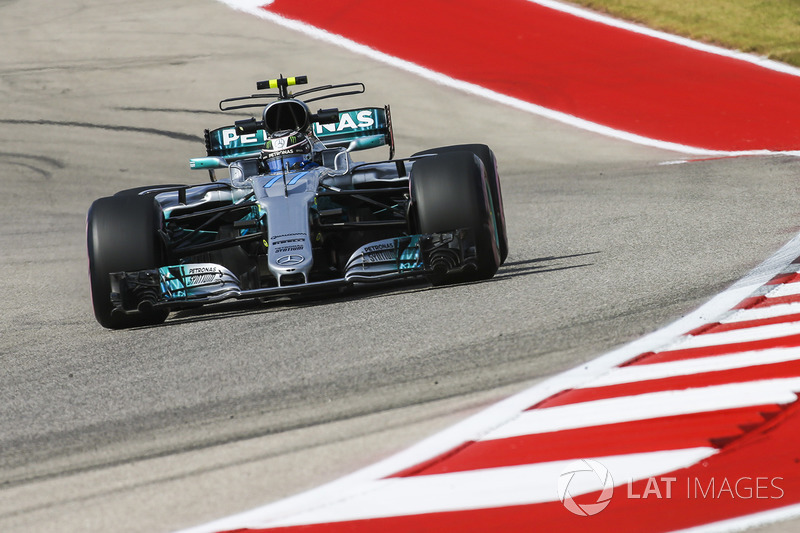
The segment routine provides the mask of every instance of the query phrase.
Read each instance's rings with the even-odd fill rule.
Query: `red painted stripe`
[[[735,409],[658,418],[597,426],[494,440],[474,442],[437,461],[423,464],[400,472],[390,477],[405,477],[511,466],[556,461],[698,447],[719,446],[745,434],[743,428],[758,426],[781,411],[781,407],[776,405],[764,405]]]
[[[542,402],[537,407],[552,407],[618,397],[630,396],[655,392],[712,386],[761,380],[800,376],[800,360],[793,360],[784,362],[686,375],[605,386],[576,389],[571,389]]]
[[[800,148],[800,76],[785,74],[579,18],[523,0],[488,2],[484,0],[408,0],[401,2],[386,0],[305,0],[277,0],[264,9],[293,20],[301,21],[459,80],[469,82],[509,96],[622,130],[656,139],[721,150],[747,150],[754,149],[795,150]]]
[[[750,328],[776,324],[796,322],[800,321],[800,313],[785,315],[753,320],[724,323],[718,323],[710,324],[689,334],[694,336],[712,333],[719,333],[723,332]]]
[[[800,419],[795,406],[767,424],[698,464],[662,475],[650,480],[641,480],[628,485],[625,480],[615,479],[621,486],[616,487],[610,503],[602,512],[590,517],[573,515],[558,501],[539,504],[362,520],[248,531],[276,531],[315,533],[355,533],[380,531],[389,533],[413,531],[419,533],[450,531],[483,533],[487,531],[521,532],[540,531],[581,531],[625,533],[647,531],[652,532],[677,530],[800,503],[800,457],[796,443],[800,441]],[[595,503],[598,498],[598,492],[577,497],[576,503]],[[555,495],[557,482],[554,478],[553,485]]]
[[[778,285],[783,284],[800,282],[800,273],[796,272],[791,272],[787,273],[783,273],[776,276],[766,284],[769,285]]]
[[[796,294],[794,295],[790,295],[778,297],[774,297],[758,296],[745,299],[741,303],[734,307],[734,309],[740,309],[763,308],[778,305],[796,303],[800,302],[800,294]]]
[[[622,366],[650,364],[722,355],[775,348],[793,347],[800,346],[800,334],[745,342],[725,344],[674,350],[644,354]]]

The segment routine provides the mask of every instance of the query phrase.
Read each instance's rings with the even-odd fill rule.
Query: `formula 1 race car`
[[[305,76],[258,81],[256,94],[220,101],[221,111],[261,108],[260,116],[205,132],[206,156],[190,160],[191,169],[207,169],[212,181],[198,185],[156,185],[127,190],[94,201],[87,215],[87,241],[92,302],[96,318],[102,326],[115,329],[162,323],[171,311],[236,298],[265,298],[306,293],[319,294],[357,284],[420,276],[436,285],[490,279],[507,257],[508,248],[502,198],[495,157],[488,146],[476,143],[425,150],[409,158],[395,159],[390,107],[309,110],[309,102],[365,92],[364,83],[327,85],[290,93],[289,87],[308,83]],[[350,152],[388,145],[390,160],[368,163],[352,162]],[[227,176],[218,179],[216,171],[227,168]]]

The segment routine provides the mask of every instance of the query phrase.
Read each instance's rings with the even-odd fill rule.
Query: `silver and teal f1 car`
[[[321,99],[364,93],[363,83],[331,84],[290,93],[290,88],[308,83],[305,76],[257,82],[257,94],[220,101],[222,111],[259,108],[261,117],[237,121],[234,125],[206,131],[206,156],[189,161],[192,169],[206,169],[212,180],[198,185],[156,185],[128,190],[94,201],[87,215],[87,238],[92,302],[97,321],[105,327],[114,329],[162,323],[172,311],[229,299],[264,298],[306,293],[315,294],[359,284],[418,276],[438,285],[491,278],[506,258],[508,247],[500,185],[494,153],[485,145],[473,144],[443,147],[420,152],[409,158],[394,159],[394,144],[389,106],[342,110],[331,108],[311,112],[309,104]],[[351,152],[382,146],[389,146],[389,160],[375,162],[353,162]]]

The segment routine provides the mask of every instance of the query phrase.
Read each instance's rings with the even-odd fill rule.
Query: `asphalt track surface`
[[[800,160],[784,156],[717,159],[676,165],[661,164],[684,156],[603,138],[454,91],[209,2],[0,1],[0,41],[5,52],[0,68],[0,184],[0,266],[0,359],[0,531],[170,531],[245,510],[300,491],[380,459],[494,401],[673,321],[746,273],[798,233],[797,178]],[[94,322],[87,295],[84,216],[92,200],[125,188],[156,183],[205,181],[205,175],[188,171],[187,158],[203,154],[202,129],[230,123],[231,118],[214,111],[219,98],[251,93],[254,81],[281,74],[309,75],[312,83],[364,81],[369,92],[352,104],[392,104],[399,155],[458,142],[486,142],[496,150],[502,176],[511,251],[507,263],[491,282],[436,289],[420,284],[374,289],[346,297],[300,302],[222,304],[211,310],[173,315],[162,327],[108,332]]]

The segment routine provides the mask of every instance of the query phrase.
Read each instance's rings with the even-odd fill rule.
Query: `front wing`
[[[218,302],[229,299],[266,298],[295,294],[310,293],[362,283],[379,282],[417,276],[427,276],[433,279],[449,274],[476,268],[476,252],[472,232],[466,228],[450,232],[407,236],[372,242],[363,246],[353,253],[345,267],[342,278],[292,285],[242,290],[239,279],[224,266],[212,263],[184,264],[132,272],[111,273],[111,298],[115,313],[130,313],[157,308],[178,309]]]

